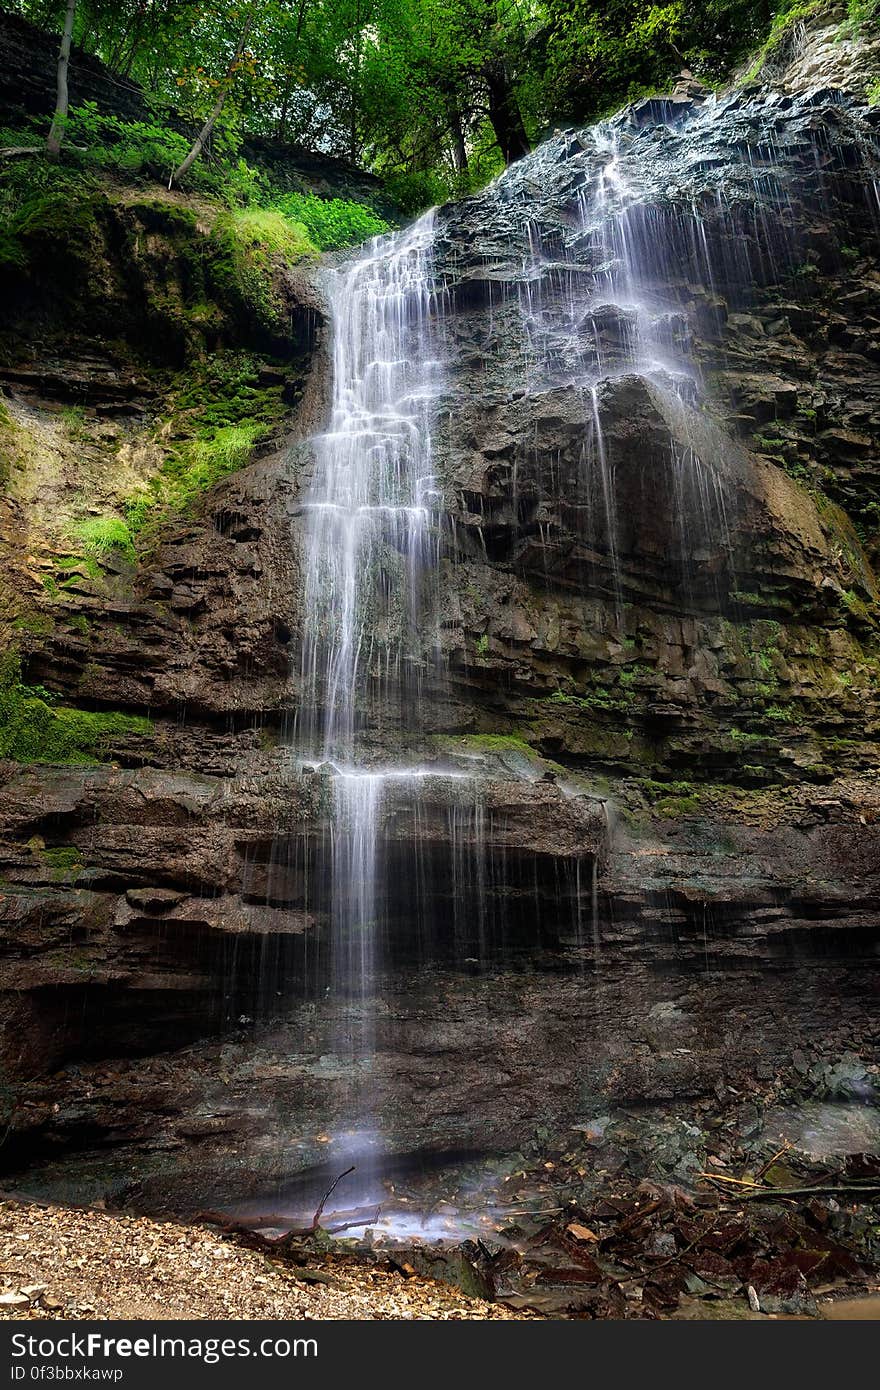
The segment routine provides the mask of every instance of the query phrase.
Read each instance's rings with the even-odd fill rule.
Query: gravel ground
[[[307,1270],[262,1252],[240,1247],[212,1230],[135,1217],[113,1216],[99,1211],[35,1206],[0,1201],[0,1318],[7,1319],[434,1319],[510,1319],[524,1316],[500,1306],[469,1298],[450,1286],[344,1257],[315,1257],[315,1267]]]

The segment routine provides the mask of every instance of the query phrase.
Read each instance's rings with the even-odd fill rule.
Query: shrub
[[[142,493],[129,500],[126,506],[127,530],[131,537],[147,534],[163,516],[187,511],[201,494],[228,474],[243,466],[247,462],[256,443],[266,432],[266,425],[257,421],[219,426],[206,436],[185,441],[165,461],[157,476],[151,480],[149,493]]]
[[[241,423],[219,427],[211,437],[193,440],[164,465],[161,474],[165,505],[176,511],[183,510],[202,492],[246,463],[257,441],[264,431],[261,425],[254,423]]]
[[[449,187],[435,172],[416,172],[398,172],[388,177],[385,182],[385,187],[388,197],[406,214],[415,215],[446,200],[449,196]]]
[[[192,143],[186,136],[161,124],[152,122],[126,122],[114,116],[100,113],[95,103],[89,102],[71,110],[67,118],[65,138],[68,146],[75,146],[86,161],[103,168],[110,168],[129,175],[147,174],[167,180],[171,172],[185,157]]]
[[[321,250],[333,250],[359,244],[375,236],[381,235],[389,230],[389,224],[371,208],[364,204],[337,198],[323,199],[313,194],[289,193],[277,199],[274,205],[285,217],[302,226],[315,246]]]

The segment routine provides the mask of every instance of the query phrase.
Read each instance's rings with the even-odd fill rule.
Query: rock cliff
[[[382,1027],[387,1132],[402,1144],[513,1145],[540,1108],[575,1113],[586,1087],[621,1101],[702,1093],[756,1061],[710,1034],[726,1008],[752,1018],[756,981],[778,1011],[797,995],[801,1025],[861,991],[849,971],[874,956],[880,887],[880,639],[878,635],[880,267],[877,260],[878,111],[829,72],[828,27],[819,27],[762,78],[717,99],[641,103],[598,131],[561,131],[482,194],[439,212],[435,267],[447,362],[436,468],[443,488],[441,652],[426,759],[479,768],[486,788],[479,827],[439,789],[427,799],[418,864],[406,856],[408,806],[387,807],[393,970]],[[300,504],[311,464],[307,439],[326,414],[326,339],[319,276],[274,257],[245,282],[232,273],[222,225],[197,199],[114,191],[27,234],[24,259],[3,270],[11,318],[2,338],[3,619],[20,668],[5,677],[8,700],[40,700],[50,720],[93,717],[92,741],[49,763],[39,747],[0,763],[0,1018],[10,1166],[69,1149],[118,1149],[121,1175],[134,1145],[157,1173],[175,1165],[193,1188],[206,1165],[225,1163],[227,1188],[316,1159],[315,1132],[351,1086],[330,1055],[331,1007],[321,1002],[324,921],[311,882],[331,820],[326,775],[292,767],[286,736],[299,703],[294,655],[301,643]],[[161,515],[138,546],[95,548],[88,529],[193,448],[193,420],[208,400],[224,429],[261,421],[251,460]],[[486,881],[442,882],[456,854],[470,861],[486,851],[494,958],[501,1034],[487,1024],[455,934],[454,892],[471,915]],[[635,310],[606,286],[607,233],[583,203],[613,164],[609,200],[655,293],[641,309],[660,362],[644,362]],[[678,1030],[644,1023],[671,978],[693,1004],[698,1061]],[[596,1016],[585,1022],[562,949],[571,944],[598,973]],[[830,958],[826,1003],[804,968],[780,983],[773,969],[789,954]],[[417,944],[406,928],[417,900],[432,928]],[[709,957],[732,991],[693,982]],[[380,732],[406,746],[405,710]],[[429,903],[416,885],[427,861],[437,866]],[[781,1023],[756,1050],[786,1047]],[[402,1088],[414,1098],[411,1114],[393,1110]]]

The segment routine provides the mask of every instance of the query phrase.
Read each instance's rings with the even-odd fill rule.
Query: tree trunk
[[[486,65],[484,75],[487,84],[489,103],[489,117],[500,149],[507,166],[530,152],[530,145],[514,90],[506,65],[502,60],[496,59]]]
[[[56,88],[56,106],[46,145],[47,153],[54,158],[58,158],[64,133],[64,126],[69,107],[68,70],[77,0],[68,0],[64,26],[58,58]]]
[[[235,52],[227,70],[227,74],[211,112],[187,155],[178,168],[173,171],[169,180],[169,188],[183,178],[204,149],[221,114],[229,91],[236,66],[244,51],[253,16],[251,12],[248,17],[237,44]]]
[[[288,114],[293,82],[293,67],[289,65],[286,71],[281,107],[275,133],[277,141],[285,141],[286,135]]]
[[[453,164],[457,174],[464,175],[468,173],[468,157],[460,109],[458,103],[454,97],[449,97],[447,103],[449,125],[452,141]]]

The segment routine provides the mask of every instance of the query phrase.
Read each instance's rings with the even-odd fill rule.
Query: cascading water
[[[590,167],[575,195],[576,225],[561,261],[558,245],[545,246],[540,226],[528,220],[520,302],[528,346],[530,392],[538,394],[560,387],[580,389],[586,401],[582,461],[586,539],[606,554],[617,629],[623,628],[623,580],[620,547],[617,486],[603,431],[603,392],[608,385],[629,376],[642,377],[676,426],[668,431],[674,511],[677,517],[678,571],[683,589],[689,587],[692,552],[709,538],[728,562],[730,546],[723,459],[715,457],[710,467],[699,452],[694,435],[694,411],[701,403],[699,372],[693,357],[689,323],[680,305],[659,294],[658,262],[674,253],[669,239],[699,236],[700,221],[677,220],[672,229],[655,216],[638,185],[628,177],[619,127],[609,123],[591,130]],[[703,234],[695,249],[706,258],[710,284],[711,272]]]
[[[424,578],[436,567],[437,543],[429,522],[438,497],[432,469],[431,406],[441,386],[433,334],[430,257],[434,215],[429,213],[403,234],[373,243],[366,254],[326,276],[333,347],[333,400],[329,429],[315,440],[315,473],[305,510],[305,608],[308,618],[302,661],[302,710],[296,739],[301,755],[352,766],[358,725],[380,726],[391,700],[417,711],[418,665],[425,657],[426,636]]]
[[[523,827],[527,810],[510,836],[491,789],[500,755],[476,755],[475,773],[441,768],[435,733],[486,727],[486,712],[497,707],[510,729],[504,694],[495,705],[471,673],[485,634],[463,640],[460,610],[470,582],[450,566],[473,564],[474,593],[508,571],[492,599],[505,639],[513,707],[540,720],[546,699],[590,710],[593,691],[580,694],[591,657],[573,620],[548,649],[550,681],[572,655],[570,688],[542,683],[537,656],[521,679],[517,653],[546,639],[528,612],[501,613],[520,580],[552,553],[554,527],[563,541],[540,575],[546,590],[588,595],[600,631],[589,636],[616,646],[615,660],[638,646],[625,609],[649,585],[662,585],[662,604],[723,611],[719,592],[726,581],[728,446],[707,416],[695,342],[711,317],[715,286],[743,276],[740,250],[711,248],[705,222],[685,195],[666,203],[661,188],[666,128],[644,159],[646,140],[612,122],[572,138],[577,151],[550,145],[523,168],[514,167],[477,200],[497,234],[490,250],[468,248],[475,208],[428,216],[325,275],[334,354],[330,425],[314,442],[314,476],[303,506],[305,619],[296,755],[332,786],[331,831],[318,848],[309,906],[329,927],[328,1065],[347,1075],[346,1109],[334,1101],[333,1123],[363,1136],[355,1157],[362,1177],[381,1136],[399,1129],[394,1052],[412,1024],[394,997],[387,965],[449,957],[478,976],[509,927],[531,944],[546,940],[576,946],[596,977],[602,943],[598,857],[608,834],[604,812],[584,814],[561,845],[564,804],[585,792],[530,750],[499,775],[543,785],[545,823],[533,837]],[[461,663],[472,690],[443,706],[447,660]],[[749,170],[750,187],[784,204],[786,190]],[[536,197],[535,166],[549,162],[547,187]],[[748,215],[770,245],[766,211]],[[734,241],[726,212],[712,231]],[[581,1000],[586,1014],[593,996],[585,973]],[[442,439],[442,498],[434,439]],[[479,407],[468,416],[468,394],[477,391]]]
[[[330,922],[330,982],[338,1019],[334,1050],[356,1078],[356,1126],[375,1145],[379,1128],[370,1075],[378,1046],[376,1000],[384,960],[388,879],[404,865],[413,878],[411,935],[421,940],[437,892],[431,876],[452,878],[451,932],[462,952],[484,952],[491,913],[487,907],[493,870],[486,857],[486,821],[477,778],[458,773],[468,788],[445,805],[444,859],[426,862],[422,847],[431,815],[421,787],[437,775],[437,766],[400,766],[400,734],[417,749],[425,731],[425,685],[439,676],[441,501],[433,457],[438,403],[446,388],[438,281],[434,276],[435,216],[429,213],[405,232],[375,241],[363,254],[325,275],[332,341],[332,406],[328,429],[314,440],[314,475],[302,510],[306,628],[302,651],[300,711],[296,729],[296,757],[331,776],[334,817],[329,842],[329,903],[320,904]],[[582,451],[593,526],[601,529],[610,561],[618,628],[622,626],[622,589],[617,551],[616,480],[605,451],[600,393],[604,383],[633,373],[649,379],[671,409],[683,411],[696,399],[696,372],[689,358],[686,325],[676,307],[660,301],[653,289],[642,202],[626,181],[614,130],[600,126],[594,133],[594,173],[577,189],[577,239],[593,247],[591,273],[567,263],[550,282],[563,285],[564,308],[528,291],[530,271],[540,283],[548,262],[539,227],[530,225],[522,310],[531,356],[530,390],[574,385],[586,398]],[[573,919],[581,924],[587,896],[594,958],[598,947],[596,859],[585,882],[574,860]],[[702,475],[696,455],[669,436],[680,486],[681,517],[693,511],[692,478]],[[404,848],[388,859],[385,820],[405,816]]]
[[[296,741],[298,758],[329,770],[333,791],[333,822],[330,844],[330,980],[339,1020],[334,1048],[359,1077],[357,1163],[363,1174],[377,1140],[370,1071],[376,1045],[374,1009],[377,971],[382,964],[383,884],[382,824],[387,787],[405,785],[415,800],[424,769],[393,766],[386,727],[390,721],[418,733],[424,671],[436,661],[437,492],[432,463],[432,416],[443,378],[436,343],[435,291],[431,273],[432,212],[401,234],[377,240],[362,255],[326,276],[333,354],[333,395],[329,429],[314,440],[315,472],[304,510],[305,610],[307,617],[301,676],[302,701]]]

